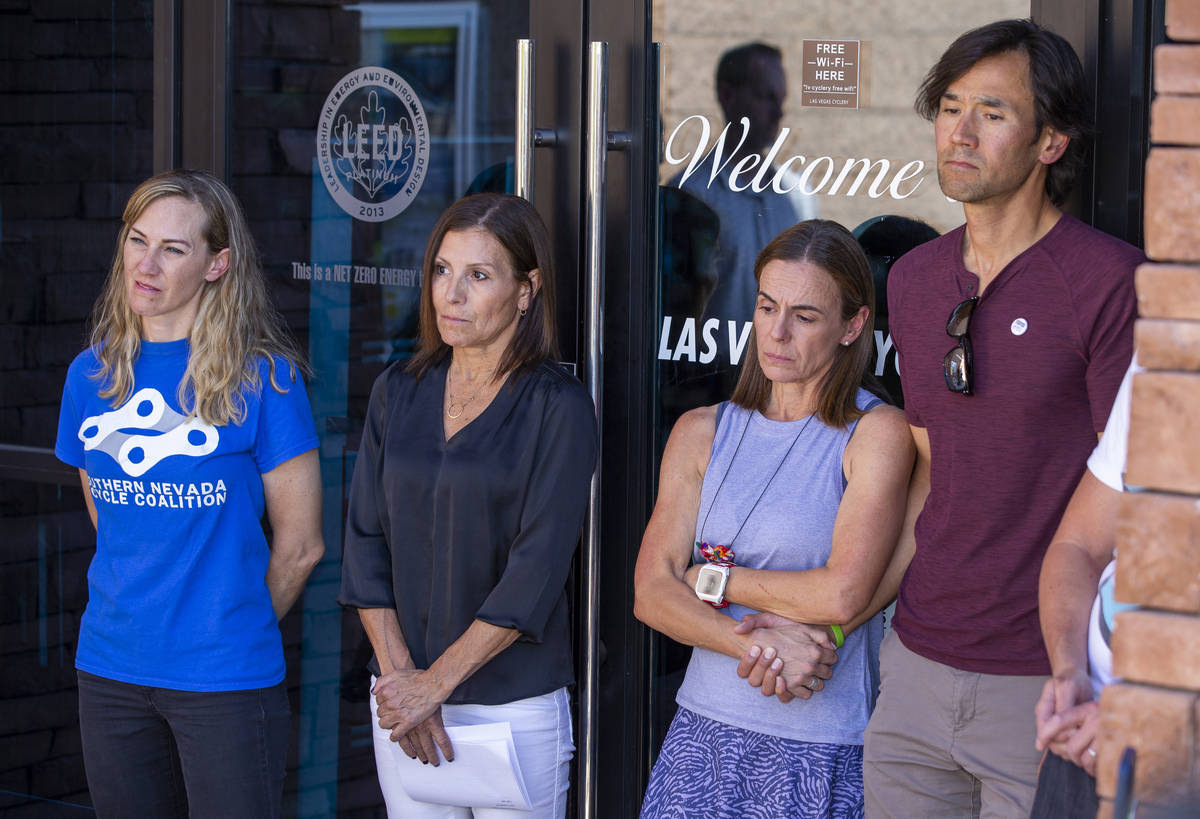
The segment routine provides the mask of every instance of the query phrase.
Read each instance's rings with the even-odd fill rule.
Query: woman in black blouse
[[[456,202],[441,216],[431,235],[424,260],[418,353],[405,366],[391,365],[374,383],[350,496],[340,602],[356,608],[374,649],[372,703],[377,766],[390,817],[470,816],[471,808],[453,809],[410,800],[397,779],[392,742],[409,757],[436,765],[454,754],[443,726],[508,721],[533,810],[499,812],[501,816],[559,817],[564,814],[572,745],[566,686],[573,681],[565,585],[583,517],[598,444],[593,404],[582,385],[557,365],[553,279],[547,230],[531,204],[517,197],[483,193]]]

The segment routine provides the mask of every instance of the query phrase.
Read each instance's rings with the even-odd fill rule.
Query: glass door
[[[834,220],[853,232],[866,251],[876,280],[875,375],[901,406],[903,400],[888,326],[886,284],[891,263],[914,246],[962,223],[961,207],[944,196],[938,187],[932,126],[913,113],[913,99],[923,76],[953,39],[968,29],[996,19],[1030,16],[1030,2],[1017,0],[969,6],[908,1],[850,7],[839,2],[807,2],[782,14],[773,3],[715,4],[706,0],[654,0],[652,35],[662,46],[661,88],[658,97],[662,138],[658,180],[658,246],[654,282],[656,310],[653,325],[655,453],[659,455],[674,422],[686,409],[730,398],[749,335],[754,298],[753,262],[759,250],[783,228],[808,217]],[[650,660],[651,752],[655,754],[675,709],[674,700],[690,651],[655,634]]]
[[[659,460],[672,425],[685,409],[729,398],[747,342],[752,301],[744,297],[754,258],[765,243],[794,221],[814,217],[836,220],[856,235],[867,254],[876,284],[873,375],[899,406],[903,401],[886,308],[887,276],[896,257],[962,222],[961,207],[943,197],[937,183],[932,125],[915,115],[912,100],[925,73],[957,35],[997,19],[1030,17],[1065,36],[1077,50],[1096,99],[1097,133],[1092,170],[1068,206],[1075,215],[1135,242],[1140,210],[1140,170],[1147,148],[1150,53],[1162,30],[1161,1],[1119,0],[1106,15],[1063,0],[1010,0],[969,4],[904,0],[886,4],[850,4],[820,0],[784,6],[762,0],[733,4],[701,0],[611,0],[585,3],[583,42],[608,42],[607,102],[605,186],[603,249],[601,541],[597,547],[599,672],[596,769],[592,791],[598,816],[636,816],[648,774],[675,708],[674,698],[687,662],[688,650],[644,628],[632,617],[634,562],[656,489]],[[586,229],[576,251],[587,256]],[[591,74],[580,97],[588,105]],[[536,16],[556,13],[543,3]]]
[[[338,607],[344,513],[370,389],[386,365],[408,358],[415,350],[422,261],[428,235],[442,210],[469,192],[516,190],[518,174],[533,183],[531,196],[552,229],[558,253],[561,332],[566,365],[583,375],[579,359],[579,276],[581,6],[567,3],[535,16],[528,0],[468,0],[297,4],[282,0],[231,5],[227,106],[228,171],[233,187],[245,206],[276,301],[305,345],[316,374],[309,388],[321,443],[326,553],[284,629],[294,713],[294,764],[285,789],[285,810],[295,816],[382,815],[369,726],[367,661],[372,652],[355,614]],[[517,93],[526,92],[542,135],[529,163],[517,163]],[[534,43],[520,63],[517,46],[522,39]]]

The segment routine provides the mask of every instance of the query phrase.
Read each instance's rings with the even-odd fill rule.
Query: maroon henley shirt
[[[1065,214],[1044,237],[1007,265],[986,289],[971,317],[969,331],[974,353],[975,395],[951,394],[943,378],[942,359],[955,344],[944,328],[956,304],[978,293],[978,278],[962,264],[963,226],[913,250],[894,265],[888,284],[891,330],[898,354],[909,424],[927,428],[931,450],[931,491],[916,524],[916,552],[901,585],[894,627],[905,646],[924,657],[963,670],[993,674],[1039,675],[1051,672],[1038,620],[1038,580],[1042,559],[1104,424],[1132,352],[1132,325],[1136,310],[1133,270],[1145,258],[1140,251]]]

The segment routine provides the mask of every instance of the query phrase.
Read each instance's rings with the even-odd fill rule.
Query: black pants
[[[290,711],[283,682],[270,688],[228,692],[190,692],[142,686],[112,680],[78,671],[79,708],[84,758],[90,793],[100,819],[175,819],[242,819],[273,819],[279,816],[290,723]]]
[[[1082,768],[1047,751],[1040,768],[1031,819],[1094,819],[1099,806],[1094,779]]]

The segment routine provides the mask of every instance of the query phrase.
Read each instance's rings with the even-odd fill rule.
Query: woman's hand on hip
[[[412,669],[396,669],[378,678],[372,691],[376,699],[379,727],[391,730],[391,740],[397,741],[414,730],[432,716],[440,707],[444,699],[435,681],[427,671]]]

